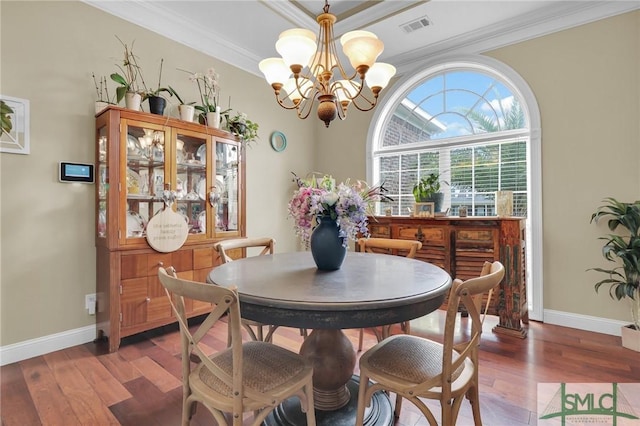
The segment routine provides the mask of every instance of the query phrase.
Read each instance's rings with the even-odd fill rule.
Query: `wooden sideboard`
[[[522,325],[528,322],[526,290],[525,257],[525,219],[514,217],[504,218],[500,217],[446,217],[426,218],[395,216],[377,216],[369,218],[369,229],[372,237],[419,240],[423,243],[422,249],[418,251],[416,258],[436,265],[446,270],[452,277],[464,280],[478,276],[484,262],[499,260],[505,267],[505,277],[501,284],[497,295],[490,304],[488,313],[499,316],[499,323],[492,331],[522,338],[526,337],[526,331]]]

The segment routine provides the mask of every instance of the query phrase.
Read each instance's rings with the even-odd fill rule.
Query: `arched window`
[[[394,215],[409,215],[414,205],[413,187],[419,180],[432,174],[438,174],[444,196],[442,212],[458,216],[460,207],[465,206],[469,216],[495,216],[496,191],[509,191],[513,201],[512,207],[513,215],[527,218],[529,285],[539,285],[539,295],[530,295],[529,301],[534,300],[532,318],[542,319],[541,280],[534,284],[531,274],[532,258],[538,257],[541,272],[541,251],[534,253],[536,246],[541,247],[541,241],[534,241],[534,226],[541,230],[539,140],[539,115],[534,96],[526,83],[512,70],[500,62],[487,57],[474,57],[448,61],[428,66],[399,82],[376,114],[369,135],[367,171],[369,182],[383,182],[394,202],[378,207],[382,209],[391,208]],[[539,296],[540,308],[535,307],[535,301]]]

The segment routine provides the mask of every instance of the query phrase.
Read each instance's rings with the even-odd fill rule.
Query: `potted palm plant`
[[[640,200],[630,203],[620,202],[610,197],[603,200],[605,204],[599,207],[591,217],[591,222],[597,222],[601,219],[606,219],[609,230],[613,232],[619,229],[624,229],[623,235],[610,233],[598,239],[606,241],[601,251],[605,259],[616,264],[612,269],[598,268],[590,268],[592,270],[606,274],[607,278],[603,279],[594,285],[597,292],[602,285],[609,285],[609,295],[618,300],[626,299],[630,301],[633,324],[622,327],[622,342],[623,346],[640,352]]]
[[[430,173],[430,174],[420,179],[414,186],[412,191],[416,203],[433,202],[435,212],[441,212],[442,204],[444,197],[444,193],[440,192],[441,186],[440,177],[438,173]]]

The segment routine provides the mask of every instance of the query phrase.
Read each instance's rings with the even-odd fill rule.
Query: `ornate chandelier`
[[[299,28],[288,30],[281,33],[276,44],[276,50],[283,57],[263,59],[258,66],[269,84],[273,87],[278,104],[286,109],[295,109],[299,118],[306,120],[317,100],[317,114],[327,128],[335,118],[345,119],[348,107],[352,104],[360,111],[367,111],[373,109],[377,103],[379,93],[385,87],[396,72],[395,67],[389,64],[375,62],[385,46],[373,33],[366,31],[352,31],[344,34],[340,39],[344,53],[355,71],[349,76],[339,59],[334,39],[333,26],[336,21],[335,15],[329,13],[329,0],[325,0],[324,13],[318,15],[317,20],[320,26],[316,45],[316,35],[311,31]]]

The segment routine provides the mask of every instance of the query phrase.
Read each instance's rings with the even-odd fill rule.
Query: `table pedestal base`
[[[351,426],[355,425],[360,377],[354,375],[346,385],[350,394],[350,398],[346,405],[337,410],[329,411],[324,411],[316,409],[316,424],[319,426]],[[269,426],[301,426],[306,425],[306,415],[301,411],[300,406],[299,399],[294,397],[287,400],[275,409],[264,421],[262,425]],[[380,391],[373,395],[370,407],[365,409],[364,426],[391,426],[393,423],[393,408],[389,397],[384,392]]]

